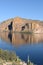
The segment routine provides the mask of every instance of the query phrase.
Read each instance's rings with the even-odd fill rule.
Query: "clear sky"
[[[7,19],[16,17],[17,16],[24,18],[31,19],[39,20],[43,20],[43,0],[0,0],[0,22]]]

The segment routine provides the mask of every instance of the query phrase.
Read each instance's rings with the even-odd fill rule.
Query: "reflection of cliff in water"
[[[12,34],[13,33],[9,32],[8,37],[12,43]]]
[[[33,44],[43,42],[43,34],[28,34],[20,33],[22,34],[18,33],[12,33],[8,32],[10,33],[6,32],[2,32],[1,34],[0,32],[0,38],[6,41],[6,42],[10,42],[15,45],[18,46],[24,44]]]

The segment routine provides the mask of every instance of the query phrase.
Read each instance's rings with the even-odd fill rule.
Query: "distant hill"
[[[0,29],[1,33],[3,31],[7,31],[10,32],[8,31],[15,32],[27,32],[32,33],[30,32],[37,33],[43,33],[43,21],[36,20],[26,19],[18,17],[14,17],[16,18],[12,18],[2,22],[0,25]]]

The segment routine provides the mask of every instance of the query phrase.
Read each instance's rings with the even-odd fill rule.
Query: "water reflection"
[[[12,34],[13,33],[9,32],[8,37],[12,43]]]
[[[20,33],[22,34],[18,33],[14,33],[8,32],[10,33],[6,32],[2,32],[1,34],[0,32],[0,38],[8,42],[10,42],[16,46],[18,46],[24,44],[36,44],[42,42],[43,42],[43,34],[28,34]]]
[[[10,33],[6,32],[2,32],[1,34],[0,32],[0,48],[6,50],[15,51],[17,55],[18,56],[23,60],[26,62],[27,62],[27,60],[28,54],[31,61],[32,62],[38,65],[43,65],[43,34],[30,34],[18,33],[14,33],[8,32]],[[6,41],[6,42],[5,43],[5,41]],[[12,44],[9,44],[10,43]]]

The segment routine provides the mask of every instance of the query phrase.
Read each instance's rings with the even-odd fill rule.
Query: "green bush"
[[[0,58],[7,61],[9,60],[10,61],[16,60],[17,58],[15,53],[7,51],[8,50],[3,51],[5,50],[0,49]]]

